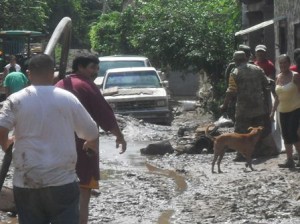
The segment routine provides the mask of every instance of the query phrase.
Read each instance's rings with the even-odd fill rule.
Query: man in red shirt
[[[255,53],[256,59],[254,62],[255,64],[263,69],[267,77],[268,77],[273,80],[275,80],[275,74],[276,70],[274,65],[271,61],[267,59],[267,49],[265,45],[257,45],[255,49]]]
[[[86,109],[94,120],[104,131],[108,131],[116,136],[116,145],[117,149],[121,144],[121,149],[120,153],[125,153],[127,146],[122,133],[119,127],[114,113],[112,109],[105,99],[91,77],[99,70],[99,61],[97,57],[93,55],[78,55],[73,61],[72,67],[73,73],[57,83],[56,86],[67,90],[75,95]],[[84,141],[76,136],[76,144],[78,159],[77,158],[76,170],[80,183],[80,224],[84,224],[88,223],[88,215],[89,209],[88,209],[91,193],[91,189],[98,189],[99,187],[98,182],[100,178],[99,167],[99,152],[93,155],[86,154],[82,149]]]

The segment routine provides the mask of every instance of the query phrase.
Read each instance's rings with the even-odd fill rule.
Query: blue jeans
[[[79,224],[79,196],[80,192],[78,182],[71,183],[61,186],[47,187],[38,189],[34,189],[14,187],[13,189],[14,193],[14,197],[17,209],[19,222],[21,224]]]

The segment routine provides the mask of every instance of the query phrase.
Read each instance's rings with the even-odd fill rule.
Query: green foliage
[[[155,65],[162,67],[169,65],[174,69],[185,69],[192,66],[196,69],[203,68],[210,73],[215,73],[220,71],[231,55],[234,44],[233,33],[238,29],[239,11],[238,7],[234,1],[230,0],[217,0],[205,1],[183,0],[141,0],[135,2],[134,7],[128,7],[116,17],[116,12],[114,12],[101,16],[97,24],[93,25],[90,34],[92,48],[104,54],[111,54],[112,52],[133,53],[147,55]],[[97,35],[103,35],[98,38]]]
[[[1,12],[0,15],[0,26],[1,30],[9,30],[18,29],[31,30],[45,32],[46,29],[45,22],[47,18],[47,8],[48,6],[46,2],[37,0],[21,0],[23,1],[15,0],[1,0],[0,3]]]
[[[82,3],[82,0],[47,0],[50,9],[49,13],[48,28],[50,33],[54,33],[53,32],[57,25],[63,17],[70,17],[72,20],[72,45],[88,45],[87,36],[88,31],[89,27],[86,22],[84,18],[87,13]]]
[[[121,14],[118,12],[112,12],[114,13],[106,14],[102,15],[99,22],[96,25],[92,26],[90,33],[91,45],[93,49],[99,52],[99,53],[104,52],[107,54],[117,54],[121,52],[119,52],[120,40],[120,31],[121,33],[120,26],[120,20]]]

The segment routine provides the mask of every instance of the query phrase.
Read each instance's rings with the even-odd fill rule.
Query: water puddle
[[[174,213],[174,210],[167,210],[165,211],[164,211],[161,215],[158,220],[158,224],[168,224],[171,222],[169,221],[171,217]]]
[[[159,175],[163,175],[165,176],[173,179],[176,185],[176,191],[180,194],[187,189],[187,184],[184,177],[183,177],[176,172],[171,170],[166,170],[158,168],[148,163],[146,163],[146,166],[148,170],[152,173],[159,174]]]
[[[184,177],[180,175],[176,172],[171,170],[167,170],[161,169],[152,165],[148,163],[146,163],[146,166],[148,170],[152,173],[165,176],[173,179],[176,185],[176,192],[177,190],[178,194],[182,194],[187,188],[187,184]],[[170,223],[170,219],[174,213],[176,211],[172,210],[167,210],[163,211],[158,219],[158,224],[168,224]]]

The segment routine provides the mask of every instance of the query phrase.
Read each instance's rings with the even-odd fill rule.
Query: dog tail
[[[252,131],[254,128],[253,127],[249,127],[248,130],[248,131]]]
[[[207,126],[205,130],[205,136],[211,139],[212,140],[216,139],[210,134],[213,133],[218,129],[218,128],[219,127],[214,124],[211,124]],[[210,127],[214,127],[213,130],[210,131],[209,129]]]

